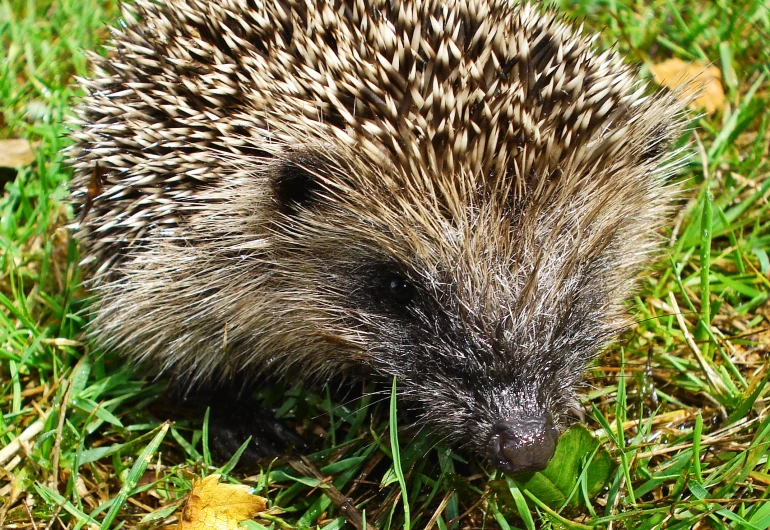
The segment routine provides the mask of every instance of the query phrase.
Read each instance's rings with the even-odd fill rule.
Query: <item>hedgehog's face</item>
[[[472,448],[505,472],[517,473],[543,469],[553,454],[559,432],[564,424],[566,411],[576,405],[575,390],[587,365],[605,339],[603,304],[594,294],[595,283],[583,290],[575,278],[575,292],[564,292],[563,304],[540,309],[535,315],[523,315],[520,305],[521,293],[516,290],[522,282],[514,275],[498,277],[484,294],[474,293],[461,284],[464,278],[459,262],[445,271],[428,273],[400,266],[377,265],[371,272],[362,267],[347,277],[361,287],[350,302],[373,339],[367,345],[378,371],[397,376],[400,382],[400,395],[418,404],[426,422],[444,436]],[[480,274],[500,272],[498,267],[479,258],[474,264]]]
[[[412,210],[381,196],[375,204],[352,188],[345,196],[331,189],[329,181],[318,181],[315,172],[323,163],[310,159],[301,163],[313,166],[313,172],[293,165],[284,167],[275,187],[291,252],[301,271],[286,273],[295,299],[323,301],[318,314],[303,320],[316,322],[324,341],[349,351],[349,365],[362,364],[381,376],[398,378],[401,396],[418,404],[427,423],[438,433],[485,456],[503,471],[516,473],[543,469],[552,455],[567,411],[575,404],[575,392],[585,368],[605,340],[611,325],[607,272],[611,265],[611,244],[584,256],[570,248],[569,237],[549,237],[554,229],[546,220],[527,220],[527,211],[508,216],[509,228],[503,241],[495,207],[469,207],[463,222],[431,219],[420,204]]]

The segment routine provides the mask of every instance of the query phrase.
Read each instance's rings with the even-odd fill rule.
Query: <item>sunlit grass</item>
[[[599,45],[616,47],[648,71],[650,66],[672,57],[719,66],[728,100],[725,108],[711,116],[693,114],[693,125],[683,140],[693,152],[679,178],[683,188],[680,204],[663,237],[667,243],[629,307],[639,323],[599,359],[584,400],[587,428],[601,443],[579,457],[580,476],[573,491],[551,490],[540,481],[514,481],[490,472],[481,462],[450,450],[423,433],[399,432],[400,459],[391,453],[389,401],[370,396],[351,403],[335,403],[329,391],[265,388],[260,398],[309,431],[323,436],[320,453],[308,455],[324,476],[377,528],[403,528],[406,494],[411,528],[552,528],[596,526],[602,528],[770,528],[768,379],[770,267],[770,131],[770,9],[765,2],[607,1],[561,2],[561,8],[593,31],[603,30]],[[130,528],[173,521],[193,478],[217,470],[207,445],[209,425],[202,419],[166,424],[154,405],[165,384],[146,380],[110,352],[93,352],[82,341],[85,305],[75,249],[65,230],[71,215],[64,203],[68,175],[60,150],[67,145],[66,115],[77,92],[73,76],[89,74],[85,50],[98,50],[119,15],[116,3],[79,0],[48,2],[0,0],[0,138],[29,138],[37,159],[31,166],[0,170],[3,192],[0,202],[0,451],[0,528],[108,526]],[[228,478],[245,482],[270,500],[273,511],[248,527],[343,527],[346,520],[318,479],[306,477],[285,463],[266,464],[262,472],[247,476],[231,461],[218,470]],[[597,472],[596,462],[607,462],[606,486],[591,494]]]

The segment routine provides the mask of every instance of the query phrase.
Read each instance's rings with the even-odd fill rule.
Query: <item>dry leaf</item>
[[[203,479],[197,480],[193,483],[193,488],[183,509],[177,529],[182,530],[239,530],[238,522],[250,519],[258,513],[266,510],[266,499],[249,493],[250,486],[219,483],[220,475],[212,475]]]
[[[694,63],[686,63],[679,59],[675,58],[651,66],[651,71],[656,82],[660,85],[677,91],[677,96],[682,100],[687,102],[691,108],[705,109],[709,115],[724,107],[725,101],[725,96],[721,81],[721,71],[715,66],[706,66]]]
[[[28,165],[35,161],[35,155],[28,140],[24,139],[7,139],[5,140],[0,140],[0,167],[13,168]]]

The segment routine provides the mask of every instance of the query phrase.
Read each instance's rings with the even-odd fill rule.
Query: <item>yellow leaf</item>
[[[13,168],[28,165],[35,161],[35,155],[28,140],[24,139],[7,139],[5,140],[0,140],[0,167]]]
[[[250,519],[258,513],[266,510],[266,499],[249,493],[249,486],[219,483],[220,475],[212,475],[203,479],[196,480],[180,517],[178,530],[239,530],[238,522]]]
[[[651,66],[651,71],[656,82],[660,85],[677,91],[677,96],[692,108],[705,109],[707,113],[711,114],[725,106],[725,96],[721,81],[721,71],[715,66],[707,66],[695,63],[686,63],[679,59],[673,58]]]

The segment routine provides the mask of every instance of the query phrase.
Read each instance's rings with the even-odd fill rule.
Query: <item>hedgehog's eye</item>
[[[367,267],[366,274],[362,279],[368,286],[368,292],[365,298],[358,298],[362,304],[371,304],[372,309],[392,317],[401,318],[408,318],[412,316],[420,291],[418,287],[403,271],[402,267],[388,263]]]
[[[415,290],[413,285],[408,280],[401,276],[395,274],[386,279],[387,285],[386,287],[389,298],[401,306],[405,306],[411,303],[415,295]]]
[[[393,303],[403,307],[409,305],[414,299],[416,290],[409,280],[398,274],[392,273],[385,276],[384,294]]]

